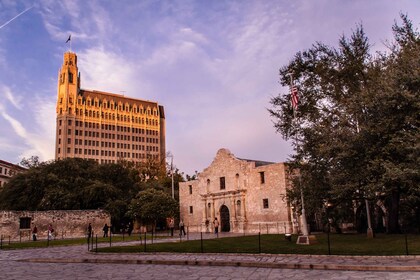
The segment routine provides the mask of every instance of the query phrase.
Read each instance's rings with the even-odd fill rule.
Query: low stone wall
[[[50,211],[0,211],[0,234],[4,240],[9,239],[13,241],[20,240],[27,240],[31,239],[31,232],[36,224],[38,231],[38,239],[47,239],[48,225],[51,224],[54,230],[53,234],[55,238],[73,238],[86,236],[88,224],[91,223],[94,234],[100,236],[103,234],[102,229],[106,222],[109,226],[111,222],[110,214],[103,210],[54,210]]]

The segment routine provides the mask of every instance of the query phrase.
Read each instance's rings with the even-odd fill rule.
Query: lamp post
[[[173,156],[170,152],[167,154],[167,158],[170,157],[171,159],[171,163],[170,167],[171,173],[171,183],[172,197],[174,200],[174,180],[173,163]]]

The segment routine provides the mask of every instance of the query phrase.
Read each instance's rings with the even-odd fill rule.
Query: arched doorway
[[[230,216],[228,207],[224,205],[222,205],[220,209],[221,227],[221,232],[229,232],[230,230]]]

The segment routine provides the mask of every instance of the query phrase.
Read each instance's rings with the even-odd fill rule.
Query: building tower
[[[155,102],[125,97],[124,95],[116,94],[93,90],[85,90],[80,88],[80,76],[77,65],[77,54],[70,52],[65,52],[63,63],[58,75],[58,87],[56,113],[56,140],[55,159],[73,157],[93,159],[100,163],[114,163],[120,160],[126,160],[134,162],[140,162],[149,158],[163,163],[165,159],[165,120],[164,107]]]

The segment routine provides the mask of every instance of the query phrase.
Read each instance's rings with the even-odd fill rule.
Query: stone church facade
[[[199,174],[196,180],[180,183],[179,189],[180,195],[180,217],[190,232],[208,232],[214,230],[213,222],[216,218],[220,222],[219,231],[226,232],[246,233],[250,232],[277,233],[292,233],[292,222],[293,218],[291,209],[286,199],[286,189],[289,185],[287,166],[283,163],[264,162],[237,158],[228,149],[220,149],[211,164]]]

